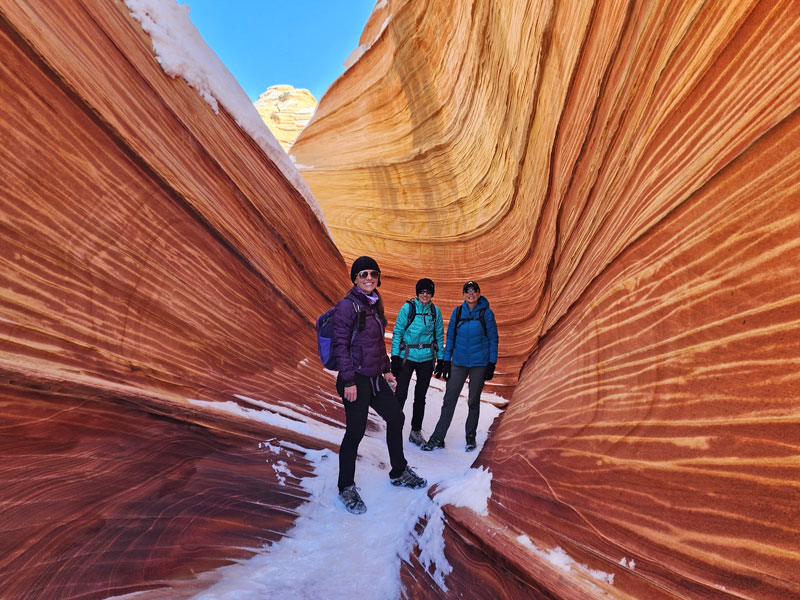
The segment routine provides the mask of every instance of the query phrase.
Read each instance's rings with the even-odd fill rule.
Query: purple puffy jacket
[[[337,303],[333,318],[333,353],[337,361],[339,373],[345,385],[354,384],[356,372],[372,378],[390,371],[390,361],[386,351],[384,337],[385,325],[380,319],[374,306],[369,303],[365,296],[354,288]],[[350,340],[354,330],[357,315],[353,302],[358,303],[365,314],[364,329],[357,332],[351,346]]]

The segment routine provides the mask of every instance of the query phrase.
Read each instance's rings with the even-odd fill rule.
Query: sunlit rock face
[[[403,569],[407,598],[800,598],[800,512],[798,498],[800,439],[800,272],[800,5],[794,2],[410,2],[379,3],[361,39],[365,53],[330,89],[291,151],[324,210],[335,241],[346,258],[370,252],[382,263],[386,302],[398,308],[420,275],[437,280],[436,300],[448,315],[466,278],[476,278],[497,313],[500,331],[499,390],[514,394],[477,463],[493,473],[489,514],[485,518],[463,508],[446,510],[447,592],[415,558]]]
[[[297,484],[311,470],[303,454],[287,446],[315,448],[328,444],[294,432],[298,422],[310,417],[338,427],[342,418],[339,400],[331,401],[332,379],[318,367],[313,322],[348,287],[347,270],[337,250],[304,198],[222,107],[217,115],[184,81],[167,77],[153,56],[152,42],[122,4],[69,2],[5,2],[0,9],[0,217],[0,412],[0,598],[103,598],[137,592],[137,598],[181,598],[208,584],[216,567],[244,557],[284,535],[307,493]],[[293,476],[282,475],[274,468],[281,460]],[[246,420],[234,414],[237,409],[256,418]]]
[[[314,114],[317,103],[312,94],[307,89],[297,89],[289,85],[270,86],[258,99],[254,104],[265,123],[284,149],[288,151],[299,134]]]

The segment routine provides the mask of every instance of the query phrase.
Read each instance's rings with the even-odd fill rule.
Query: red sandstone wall
[[[233,394],[289,406],[299,413],[338,423],[340,416],[330,397],[332,380],[318,368],[312,321],[341,293],[348,279],[342,258],[301,195],[222,108],[218,116],[185,82],[167,77],[154,59],[151,42],[121,3],[67,2],[4,2],[0,8],[0,261],[0,562],[0,598],[98,598],[150,590],[158,597],[178,598],[203,585],[194,575],[248,555],[250,551],[278,538],[293,523],[293,511],[305,495],[293,477],[280,486],[269,463],[275,455],[258,443],[270,439],[295,441],[311,448],[322,443],[267,425],[259,426],[189,403],[189,399],[247,404]],[[281,457],[299,477],[309,473],[303,453],[284,449]]]
[[[797,170],[800,129],[800,11],[794,2],[464,2],[391,2],[375,13],[363,36],[371,49],[323,97],[315,120],[293,149],[326,213],[334,238],[347,258],[372,249],[384,268],[387,304],[398,307],[423,272],[437,280],[437,304],[452,307],[464,278],[476,277],[496,308],[502,333],[498,385],[512,400],[477,462],[493,473],[489,516],[447,508],[446,552],[453,569],[444,594],[414,559],[403,570],[408,598],[790,598],[800,595],[797,495],[798,426],[800,177]],[[207,585],[210,570],[282,534],[303,494],[294,480],[279,486],[257,442],[274,437],[313,447],[321,443],[266,425],[259,428],[187,400],[237,401],[235,394],[270,398],[336,423],[329,379],[315,365],[312,319],[343,291],[347,267],[303,199],[224,111],[217,115],[181,81],[167,78],[153,58],[150,42],[120,3],[69,2],[0,4],[2,65],[0,339],[0,507],[0,598],[100,598],[134,591],[178,598]],[[543,551],[559,547],[578,563],[615,577],[612,584],[577,570],[563,572],[519,541],[521,534]],[[305,460],[294,451],[287,460],[294,474],[307,473]]]

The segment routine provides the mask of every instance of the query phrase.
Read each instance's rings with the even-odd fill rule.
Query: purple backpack
[[[330,370],[338,370],[338,365],[333,352],[333,317],[337,306],[334,306],[321,315],[317,320],[316,325],[318,348],[319,357],[324,367]],[[353,331],[351,337],[351,344],[359,330],[364,329],[362,307],[355,302],[352,302],[358,317],[354,321]]]

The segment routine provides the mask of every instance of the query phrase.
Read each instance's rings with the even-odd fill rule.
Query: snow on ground
[[[197,596],[195,600],[232,600],[325,599],[394,600],[400,596],[400,567],[416,543],[420,544],[422,560],[436,565],[435,579],[445,591],[444,578],[450,568],[444,557],[443,524],[441,506],[446,503],[468,507],[485,514],[492,475],[484,469],[470,469],[486,439],[488,428],[500,411],[494,405],[482,403],[477,439],[478,451],[465,453],[466,385],[442,450],[425,452],[407,441],[415,381],[412,380],[405,406],[404,450],[409,464],[431,484],[437,483],[445,489],[431,501],[427,495],[427,489],[415,490],[393,487],[388,478],[388,456],[382,419],[372,413],[381,430],[367,433],[360,446],[356,472],[356,483],[368,508],[365,514],[353,515],[345,511],[337,497],[338,456],[335,452],[309,450],[275,440],[264,440],[274,450],[279,444],[302,450],[315,466],[315,476],[301,481],[312,497],[299,509],[295,527],[282,539],[256,556],[218,571],[223,576],[219,583]],[[445,384],[433,378],[427,397],[423,434],[427,438],[438,420]],[[335,435],[339,442],[345,431],[324,424],[307,422],[303,428],[316,430],[319,438],[328,439]],[[421,516],[427,517],[430,524],[418,539],[413,538],[415,525]],[[264,414],[230,403],[227,409],[256,418]],[[279,462],[264,467],[291,476],[288,469]]]

